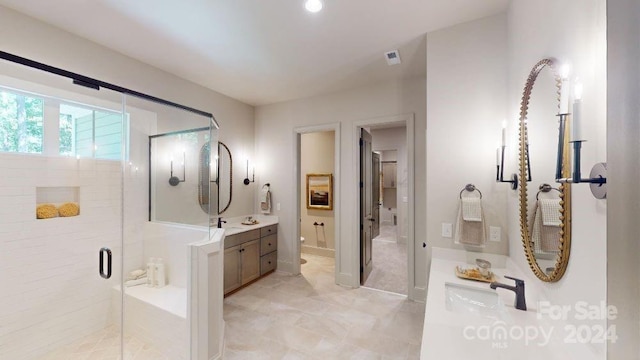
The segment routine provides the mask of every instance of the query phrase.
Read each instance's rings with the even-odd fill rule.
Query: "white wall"
[[[247,186],[240,184],[245,177],[240,156],[253,158],[254,140],[254,111],[253,107],[221,94],[145,64],[82,38],[36,20],[4,7],[0,7],[0,31],[3,35],[2,50],[87,76],[213,113],[221,127],[218,139],[228,145],[234,157],[235,168],[233,201],[230,208],[224,215],[230,217],[253,213],[254,208],[254,184]]]
[[[562,62],[570,62],[575,75],[579,76],[584,85],[583,108],[583,135],[588,141],[583,146],[582,168],[583,176],[588,175],[592,165],[607,159],[606,148],[607,141],[606,134],[606,5],[604,1],[592,0],[541,1],[513,0],[508,13],[509,47],[509,120],[518,117],[521,94],[527,77],[532,67],[542,58],[553,57]],[[571,256],[565,276],[557,283],[542,283],[532,277],[529,281],[536,281],[549,301],[553,304],[575,306],[577,301],[585,301],[595,306],[606,299],[606,262],[607,200],[597,200],[591,194],[587,184],[572,185],[572,239]],[[516,194],[508,193],[508,218],[510,245],[510,257],[528,274],[532,274],[524,257],[519,232],[518,205]],[[592,349],[597,356],[604,358],[605,347],[601,344],[592,344]],[[548,159],[555,159],[556,149],[548,149]],[[515,130],[509,129],[514,137]],[[558,136],[554,133],[548,136]]]
[[[314,125],[340,123],[341,138],[340,175],[341,198],[337,199],[336,205],[341,207],[341,220],[340,237],[337,241],[336,268],[340,284],[359,286],[359,267],[357,249],[358,236],[357,227],[358,202],[357,187],[358,172],[355,168],[357,148],[354,135],[354,123],[378,117],[415,113],[415,173],[416,225],[415,234],[425,234],[424,222],[419,220],[425,218],[425,158],[425,77],[418,77],[399,82],[387,83],[299,100],[257,107],[256,112],[256,151],[261,165],[260,184],[270,182],[274,204],[281,203],[281,210],[274,209],[273,214],[279,216],[278,269],[294,273],[293,264],[295,245],[295,220],[296,194],[291,190],[296,188],[295,179],[295,148],[293,132],[295,128]],[[416,257],[415,279],[417,290],[410,288],[410,292],[423,292],[419,297],[423,299],[426,280],[425,256],[421,246],[422,238],[418,237],[415,245]]]
[[[454,243],[454,238],[441,237],[441,223],[455,224],[458,213],[460,191],[469,183],[474,184],[483,194],[482,202],[487,226],[502,227],[501,242],[487,242],[485,248],[469,250],[503,254],[508,254],[510,241],[507,237],[506,195],[510,184],[499,184],[495,182],[496,147],[500,144],[501,124],[506,117],[507,77],[507,26],[506,15],[502,14],[459,25],[427,34],[427,242],[429,251],[432,247],[458,248],[462,250],[462,245]],[[513,164],[509,164],[508,169],[516,170]]]
[[[608,304],[616,306],[619,312],[618,318],[608,324],[616,326],[619,338],[617,342],[608,345],[608,359],[640,359],[640,299],[640,273],[637,268],[640,261],[640,196],[636,180],[640,178],[640,163],[637,158],[640,153],[640,143],[638,139],[640,135],[640,44],[638,40],[640,32],[640,4],[637,0],[607,1],[608,44],[607,73],[608,77],[607,140],[608,170],[607,259],[607,290]]]
[[[406,243],[408,230],[408,203],[402,200],[408,196],[407,150],[406,137],[406,127],[395,127],[397,128],[379,129],[371,129],[372,141],[372,147],[374,151],[396,150],[397,171],[396,172],[396,200],[397,207],[395,212],[397,215],[397,240],[401,243]],[[383,212],[390,210],[381,208],[381,219]]]
[[[335,176],[334,164],[335,152],[335,132],[331,131],[319,132],[301,134],[301,181],[300,188],[303,189],[303,193],[306,194],[306,174],[332,174]],[[329,210],[307,209],[306,204],[307,201],[306,196],[302,195],[300,204],[301,214],[301,236],[305,238],[302,251],[309,250],[307,247],[323,247],[327,249],[335,249],[335,231],[334,210]],[[314,223],[323,224],[325,226],[315,226]],[[326,251],[324,254],[329,255]]]

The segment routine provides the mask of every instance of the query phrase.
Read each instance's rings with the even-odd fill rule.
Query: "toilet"
[[[301,246],[302,246],[303,242],[304,244],[305,238],[301,236],[300,238]],[[307,261],[301,257],[301,261],[300,262],[301,264],[305,264]],[[302,254],[302,251],[301,252]]]

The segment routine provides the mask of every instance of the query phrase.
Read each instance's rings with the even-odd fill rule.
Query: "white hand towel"
[[[458,212],[458,220],[456,224],[455,237],[455,242],[460,244],[469,245],[477,247],[483,247],[486,241],[486,233],[485,229],[484,218],[481,213],[481,221],[467,221],[463,219],[463,207],[461,206]]]
[[[560,216],[560,199],[556,198],[557,199],[539,199],[539,205],[542,210],[542,225],[559,227],[561,225]]]
[[[262,213],[265,214],[270,214],[271,212],[271,193],[268,187],[264,187],[261,192],[260,197],[260,208]]]
[[[533,244],[535,254],[536,253],[541,253],[542,251],[540,247],[541,241],[541,212],[542,212],[537,202],[535,207],[534,212],[533,222],[531,228],[531,241]]]
[[[537,254],[553,254],[559,252],[560,240],[560,230],[558,226],[554,225],[543,225],[544,212],[542,202],[543,198],[536,203],[533,223],[531,229],[531,241],[533,244],[534,252]],[[557,199],[547,199],[553,201],[560,201]]]
[[[461,200],[462,212],[462,216],[464,221],[481,222],[482,220],[482,214],[481,199],[473,197],[463,197]]]

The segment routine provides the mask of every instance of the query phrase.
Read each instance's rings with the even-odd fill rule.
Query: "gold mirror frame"
[[[524,89],[520,107],[519,130],[519,204],[521,236],[526,258],[531,269],[538,278],[545,282],[556,282],[561,279],[565,272],[568,264],[571,246],[571,189],[570,184],[564,183],[560,185],[561,198],[560,203],[561,208],[560,221],[560,247],[553,272],[549,274],[540,268],[534,254],[528,220],[527,171],[528,166],[527,149],[528,140],[527,117],[532,90],[539,73],[546,67],[550,68],[555,78],[558,98],[558,110],[559,110],[562,81],[554,66],[554,59],[543,59],[534,66],[529,75]],[[563,165],[562,174],[564,178],[570,177],[569,171],[570,167],[569,158],[569,131],[565,127],[565,136],[563,140],[564,154],[562,161]],[[550,136],[559,136],[556,134],[549,134]]]

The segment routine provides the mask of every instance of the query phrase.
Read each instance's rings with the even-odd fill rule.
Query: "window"
[[[122,151],[122,117],[120,113],[94,109],[75,105],[61,104],[60,109],[59,126],[60,154],[70,156],[77,155],[81,157],[93,157],[103,159],[120,160]]]
[[[0,89],[0,151],[7,152],[34,153],[42,153],[43,149],[43,122],[44,100],[40,98],[32,97]]]

